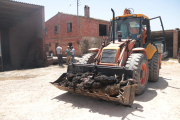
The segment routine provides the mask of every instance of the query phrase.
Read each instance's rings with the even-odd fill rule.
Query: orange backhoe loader
[[[160,16],[150,19],[146,16],[142,14],[132,14],[129,8],[124,10],[124,15],[115,17],[114,9],[111,9],[113,13],[113,17],[111,23],[111,43],[105,43],[105,37],[103,37],[103,41],[102,45],[100,49],[90,49],[90,51],[98,52],[94,55],[90,55],[86,60],[86,64],[69,64],[68,66],[67,73],[64,73],[55,81],[51,84],[60,89],[79,94],[92,97],[120,103],[124,105],[132,105],[134,98],[135,94],[141,94],[145,91],[148,81],[158,81],[159,77],[159,70],[161,67],[161,57],[164,50],[165,52],[165,32],[163,38],[156,39],[151,36],[150,21],[156,18],[160,18],[161,25],[164,33],[162,21]]]

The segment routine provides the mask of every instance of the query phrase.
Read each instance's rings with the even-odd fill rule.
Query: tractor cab
[[[123,41],[128,39],[135,40],[136,40],[136,47],[142,47],[146,42],[150,40],[150,34],[149,19],[148,17],[142,14],[129,14],[127,15],[119,16],[115,17],[114,24],[115,22],[115,26],[114,29],[115,33],[114,38],[115,38],[115,42],[118,41],[118,42]],[[111,34],[111,39],[113,39],[113,34]],[[149,31],[149,35],[148,33]],[[112,31],[113,33],[113,30]]]

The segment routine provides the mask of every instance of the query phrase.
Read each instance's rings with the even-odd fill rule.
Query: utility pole
[[[77,0],[77,17],[78,15],[78,7],[79,5],[78,6],[79,2],[78,4],[79,0]]]
[[[79,19],[78,12],[79,0],[77,0],[77,19],[78,31],[79,29]]]

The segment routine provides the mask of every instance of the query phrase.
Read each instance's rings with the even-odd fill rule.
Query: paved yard
[[[123,119],[131,119],[135,120],[146,119],[153,120],[151,119],[162,120],[180,120],[180,65],[177,61],[173,60],[169,60],[167,61],[163,61],[162,68],[160,72],[160,77],[158,82],[149,82],[147,88],[146,92],[141,95],[135,97],[135,101],[131,108],[104,101],[97,100],[92,98],[72,94],[65,91],[61,91],[48,83],[54,81],[64,72],[66,72],[67,67],[63,68],[59,67],[56,65],[44,68],[31,69],[27,70],[20,70],[4,72],[0,73],[0,120],[46,120],[77,119],[96,119]]]

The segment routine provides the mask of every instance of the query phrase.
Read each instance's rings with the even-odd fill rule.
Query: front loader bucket
[[[132,79],[133,77],[133,70],[115,66],[109,66],[97,65],[95,66],[91,64],[71,64],[69,65],[68,66],[67,73],[63,73],[57,80],[51,83],[51,84],[60,89],[74,93],[80,94],[86,96],[90,96],[94,98],[101,99],[108,101],[111,101],[123,104],[124,105],[132,105],[132,104],[134,100],[135,92],[135,88],[137,84],[136,80]]]

